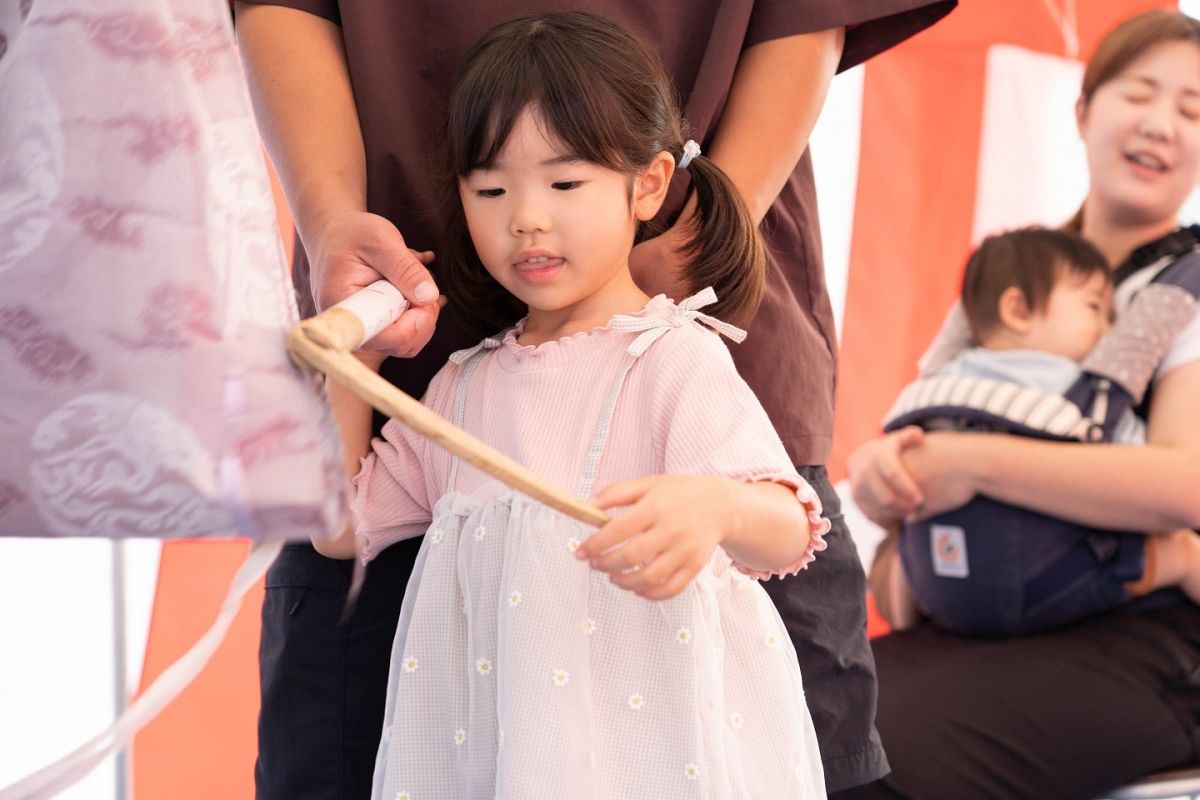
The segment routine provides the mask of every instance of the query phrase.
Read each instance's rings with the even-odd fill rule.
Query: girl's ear
[[[1002,292],[998,302],[998,315],[1000,323],[1011,331],[1020,334],[1025,334],[1030,330],[1032,313],[1022,291],[1017,287],[1009,287]]]
[[[654,157],[645,170],[634,179],[632,203],[635,216],[639,221],[649,221],[655,217],[666,197],[675,168],[674,158],[665,151],[660,151]]]

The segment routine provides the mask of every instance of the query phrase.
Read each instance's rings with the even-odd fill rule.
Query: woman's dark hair
[[[456,181],[473,170],[490,166],[497,158],[518,119],[527,108],[535,108],[548,133],[555,135],[570,153],[582,159],[632,176],[643,170],[664,150],[681,159],[686,130],[661,62],[620,26],[601,16],[579,12],[558,12],[520,17],[492,28],[468,51],[455,76],[449,100],[444,139],[447,174]],[[695,229],[682,251],[687,264],[683,277],[689,294],[712,285],[719,299],[708,313],[744,326],[759,306],[765,278],[765,253],[755,225],[735,186],[715,164],[699,155],[687,166],[696,200]],[[486,272],[470,239],[457,187],[447,191],[448,223],[440,254],[441,283],[451,303],[489,333],[514,322],[526,309]],[[647,228],[641,225],[636,240],[646,237]]]
[[[962,305],[975,342],[981,342],[1001,324],[999,309],[1001,295],[1010,288],[1016,287],[1022,292],[1028,309],[1034,313],[1045,307],[1055,284],[1065,275],[1084,281],[1098,273],[1111,278],[1110,267],[1103,255],[1092,245],[1081,237],[1068,231],[1033,226],[986,237],[968,259],[962,285]]]

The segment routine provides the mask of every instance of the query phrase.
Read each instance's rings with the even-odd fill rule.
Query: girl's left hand
[[[723,477],[663,475],[608,486],[592,500],[602,509],[625,506],[630,508],[594,533],[574,552],[577,558],[589,561],[592,568],[609,573],[611,582],[648,599],[661,600],[678,595],[709,562],[726,529],[724,517],[736,504],[732,490],[736,482]]]

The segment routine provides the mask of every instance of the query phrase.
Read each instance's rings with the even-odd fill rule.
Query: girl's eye
[[[564,191],[568,191],[572,189],[577,188],[581,185],[582,181],[559,181],[553,183],[552,187],[557,190]]]
[[[1129,103],[1140,105],[1149,102],[1151,98],[1150,95],[1144,94],[1126,94],[1125,98]]]
[[[488,189],[477,190],[476,195],[482,198],[496,198],[501,196],[504,194],[504,190],[500,188],[486,188]]]
[[[1181,115],[1186,119],[1190,121],[1195,121],[1200,119],[1200,107],[1181,107],[1180,110]]]

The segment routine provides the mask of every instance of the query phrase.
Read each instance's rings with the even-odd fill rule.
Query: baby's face
[[[1044,308],[1032,317],[1031,326],[1024,344],[1030,349],[1054,353],[1080,362],[1093,348],[1110,327],[1113,309],[1113,291],[1111,283],[1104,274],[1095,273],[1087,278],[1066,274],[1056,283]]]

